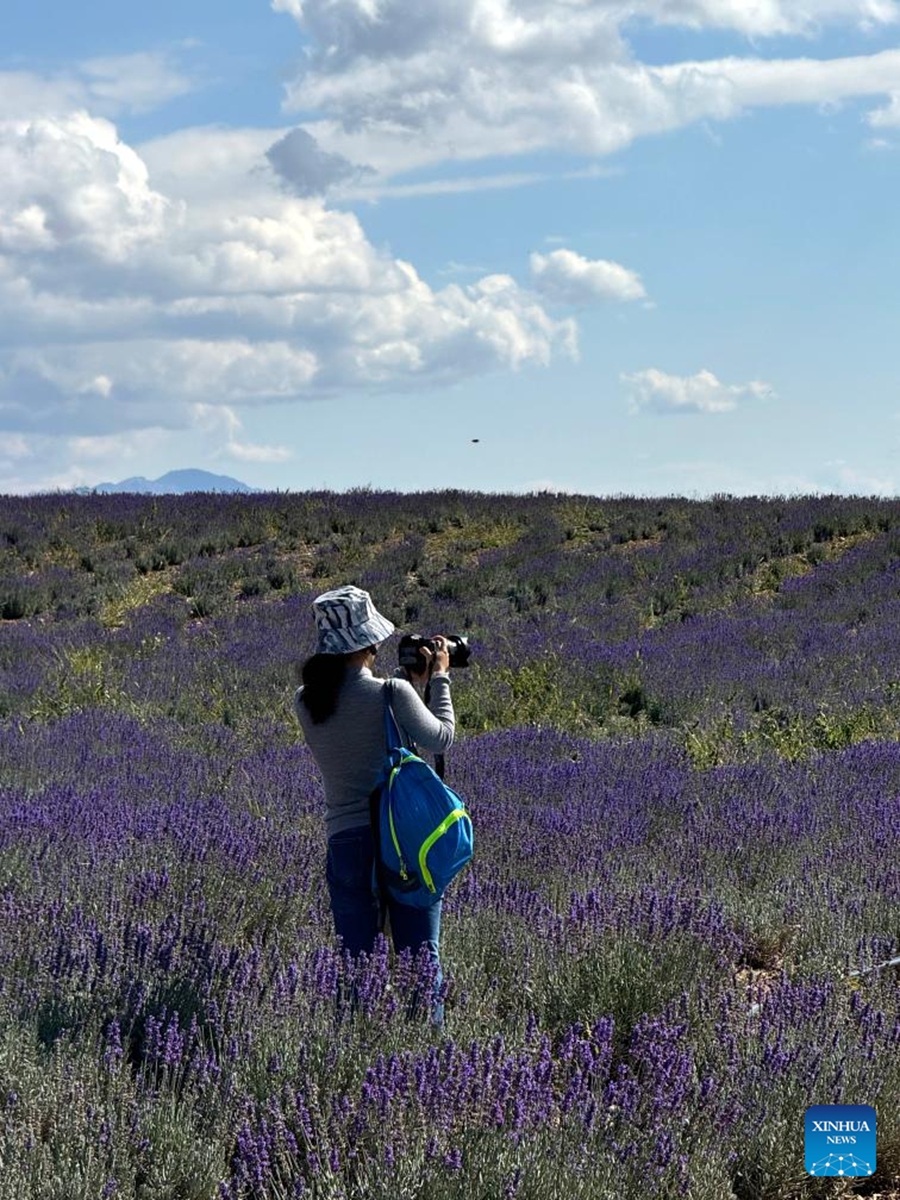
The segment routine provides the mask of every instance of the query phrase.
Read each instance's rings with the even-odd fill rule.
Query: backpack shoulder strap
[[[380,816],[383,778],[370,793],[369,802],[370,825],[372,832],[374,852],[373,859],[373,889],[377,898],[377,931],[384,934],[388,907],[388,894],[381,852],[381,825]],[[393,694],[392,680],[387,680],[383,686],[384,708],[384,724],[388,755],[396,747],[401,745],[400,733],[391,706]]]
[[[388,752],[402,745],[402,741],[398,725],[391,706],[394,695],[393,680],[388,679],[383,686],[384,702],[384,724],[387,748]]]

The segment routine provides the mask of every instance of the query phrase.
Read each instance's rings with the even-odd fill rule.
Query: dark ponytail
[[[303,688],[301,699],[307,709],[314,724],[321,724],[335,712],[338,694],[345,679],[348,656],[342,655],[317,653],[304,662],[301,669]]]

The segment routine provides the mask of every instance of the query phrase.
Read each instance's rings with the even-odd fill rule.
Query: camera
[[[417,674],[422,674],[426,668],[426,658],[421,652],[422,648],[429,648],[434,654],[438,648],[436,642],[421,635],[407,635],[401,639],[398,649],[398,664]],[[451,668],[462,668],[467,666],[471,653],[467,638],[460,635],[445,635],[448,644],[449,664]]]

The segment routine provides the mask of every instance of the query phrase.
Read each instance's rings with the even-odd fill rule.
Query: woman
[[[394,632],[394,625],[377,611],[368,593],[350,584],[319,595],[312,605],[318,634],[317,652],[302,666],[303,685],[295,693],[295,711],[324,782],[327,843],[326,875],[336,933],[350,953],[372,952],[378,929],[379,904],[372,887],[374,853],[368,797],[380,779],[386,754],[383,688],[387,681],[373,677],[372,670],[380,644]],[[435,637],[436,652],[423,648],[426,670],[410,678],[420,687],[430,678],[429,706],[424,704],[402,667],[394,672],[392,707],[404,745],[441,754],[452,745],[455,723],[450,691],[449,658],[446,638]],[[407,907],[388,897],[388,912],[395,951],[410,950],[415,956],[424,945],[434,961],[440,985],[439,944],[441,901],[426,909]],[[442,1023],[441,1005],[434,1006],[433,1020]]]

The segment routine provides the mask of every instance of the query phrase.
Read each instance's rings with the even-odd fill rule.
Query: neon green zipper
[[[429,891],[435,892],[436,888],[426,862],[427,854],[433,845],[457,820],[468,816],[466,809],[462,807],[451,812],[425,840],[420,848],[419,857],[420,874]],[[393,816],[393,808],[390,796],[390,791],[394,778],[404,762],[418,759],[417,755],[407,754],[402,757],[400,761],[391,771],[388,781],[388,815],[390,832],[399,863],[399,874],[405,882],[409,876],[396,832]]]
[[[399,862],[399,872],[401,877],[405,882],[408,878],[408,874],[403,856],[396,833],[393,817],[393,809],[390,797],[390,791],[394,778],[404,762],[415,760],[419,757],[410,753],[402,756],[399,762],[391,771],[388,781],[388,811],[390,832]]]
[[[429,891],[435,892],[436,888],[433,882],[433,878],[426,864],[426,857],[433,844],[458,820],[469,815],[464,808],[459,808],[450,813],[423,843],[419,853],[419,862],[420,874]]]

